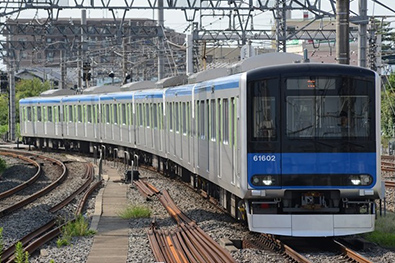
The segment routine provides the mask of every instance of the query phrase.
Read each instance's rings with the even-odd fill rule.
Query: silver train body
[[[139,154],[141,159],[169,173],[177,175],[216,198],[231,215],[247,222],[251,231],[290,236],[337,236],[368,232],[374,230],[375,212],[375,200],[379,198],[383,189],[380,172],[380,84],[376,74],[368,70],[350,66],[301,63],[269,66],[198,83],[166,88],[101,94],[27,98],[20,101],[20,128],[25,142],[40,147],[60,147],[73,148],[91,153],[97,149],[116,149],[118,156]],[[347,128],[340,128],[344,115],[348,114]]]

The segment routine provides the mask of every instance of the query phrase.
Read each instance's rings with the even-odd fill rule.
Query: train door
[[[37,119],[36,106],[32,106],[32,116],[33,130],[33,134],[36,135],[37,131]]]
[[[229,180],[232,185],[235,183],[233,176],[233,150],[231,147],[230,136],[230,125],[231,121],[230,110],[230,102],[231,102],[229,98],[224,98],[222,101],[222,126],[221,128],[222,132],[222,136],[221,151],[221,157],[220,162],[221,168],[221,173],[226,176],[226,180]]]
[[[217,118],[218,122],[217,129],[216,148],[217,146],[217,155],[216,170],[218,178],[221,178],[222,175],[221,170],[221,165],[222,163],[221,156],[222,158],[221,153],[222,149],[221,144],[222,137],[221,139],[222,132],[221,134],[222,128],[221,130],[222,124],[222,110],[221,105],[222,102],[220,98],[218,100],[217,98],[217,103],[216,108],[217,106]]]
[[[44,133],[46,135],[48,135],[48,124],[46,112],[47,110],[47,106],[42,106],[42,118]]]

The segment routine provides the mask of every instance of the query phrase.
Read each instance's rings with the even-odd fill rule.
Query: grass
[[[375,231],[363,235],[368,241],[373,242],[383,247],[390,248],[395,248],[395,214],[387,212],[387,216],[378,216],[375,226]]]
[[[88,222],[82,215],[78,215],[75,221],[68,222],[62,229],[62,237],[57,240],[57,246],[59,247],[69,245],[72,237],[77,236],[87,236],[95,234],[95,231],[89,230],[89,226]]]
[[[131,205],[126,208],[118,213],[118,216],[122,218],[123,219],[139,218],[146,217],[150,217],[151,213],[149,209],[147,207],[136,205]]]

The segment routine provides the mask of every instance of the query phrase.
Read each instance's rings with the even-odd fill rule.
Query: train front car
[[[380,87],[377,75],[372,71],[356,67],[332,64],[328,65],[303,63],[257,69],[246,74],[246,106],[247,114],[246,127],[247,141],[246,154],[248,186],[246,208],[249,226],[252,231],[290,236],[339,236],[373,231],[375,216],[375,201],[381,194],[382,188],[379,151],[380,135]]]

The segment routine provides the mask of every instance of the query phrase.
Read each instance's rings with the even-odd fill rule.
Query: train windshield
[[[295,138],[318,137],[318,138],[335,137],[341,138],[348,137],[368,137],[370,132],[369,108],[369,98],[366,96],[307,96],[305,97],[293,96],[286,97],[287,111],[286,133],[288,137]]]
[[[276,101],[279,93],[278,90],[273,90],[273,86],[274,87],[278,85],[278,79],[274,79],[268,80],[259,81],[252,83],[250,90],[252,96],[251,105],[252,109],[251,110],[253,125],[252,133],[252,137],[254,141],[272,141],[277,139],[277,124],[276,116],[278,116],[278,113],[276,109]]]
[[[286,80],[286,95],[285,99],[286,107],[286,136],[291,139],[294,138],[356,138],[369,137],[370,133],[370,100],[367,92],[355,92],[355,90],[363,90],[368,84],[362,81],[350,83],[351,81],[334,78],[290,78]],[[355,85],[359,85],[358,89]]]

